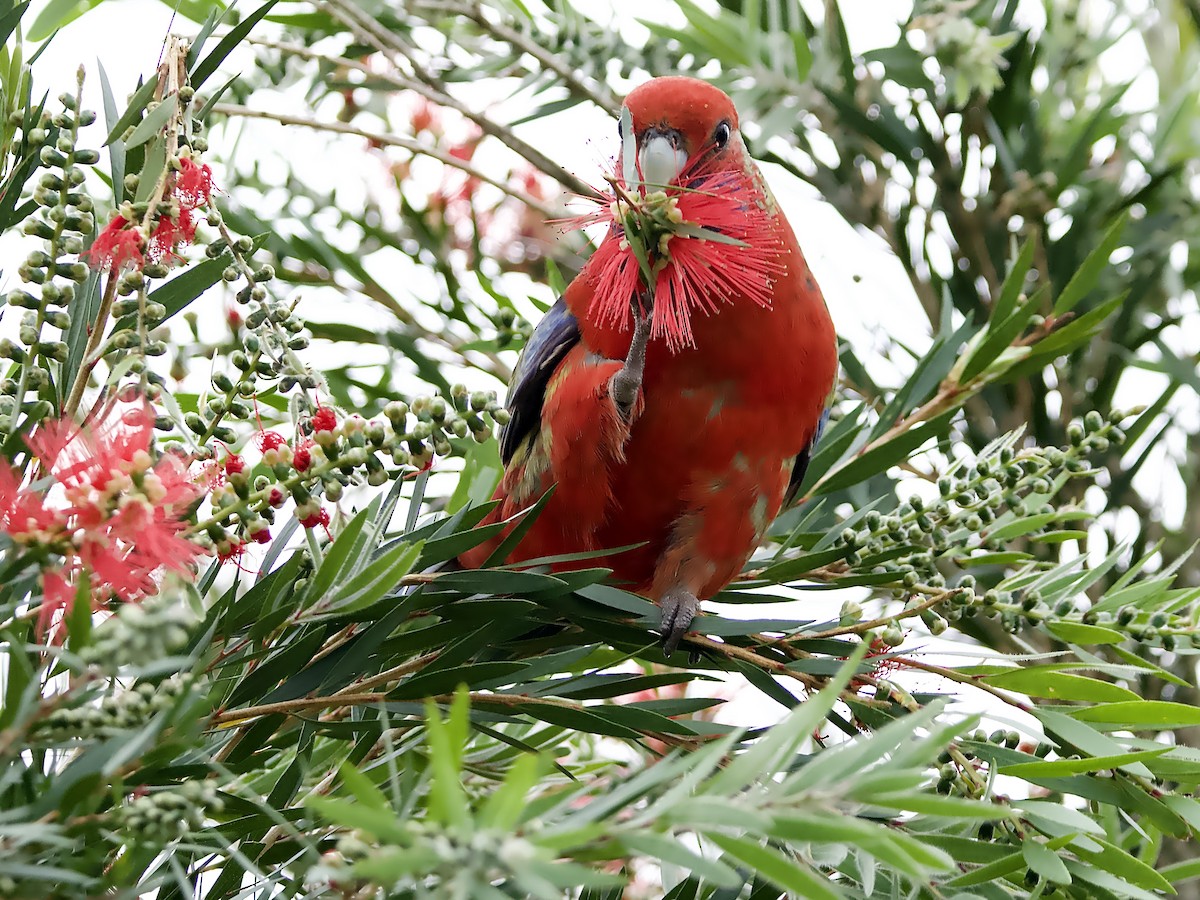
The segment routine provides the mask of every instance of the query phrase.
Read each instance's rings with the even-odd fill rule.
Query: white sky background
[[[808,185],[770,165],[763,170],[793,226],[825,294],[840,335],[851,342],[862,359],[871,359],[896,339],[919,352],[930,345],[929,328],[902,267],[879,237],[854,229]],[[172,16],[168,7],[157,0],[110,0],[61,31],[35,67],[35,89],[56,95],[72,88],[79,63],[88,68],[87,107],[102,110],[94,57],[98,50],[120,104],[139,78],[151,74]],[[247,121],[212,131],[212,158],[232,158],[240,168],[259,160],[264,169],[291,166],[299,179],[314,188],[337,189],[337,202],[349,208],[369,190],[378,197],[393,189],[382,159],[364,152],[361,139],[343,137],[332,143],[326,135],[266,122]],[[615,124],[604,114],[584,105],[564,113],[520,126],[519,135],[593,184],[616,148]],[[842,7],[855,51],[893,44],[911,4],[897,0],[842,0]],[[724,609],[725,614],[801,618],[834,617],[843,599],[863,592],[803,593],[803,604]],[[317,320],[339,319],[366,327],[384,327],[388,314],[324,294],[301,303],[299,313]],[[370,259],[371,272],[404,303],[405,291],[436,290],[434,283],[413,282],[422,272],[406,260]],[[719,716],[722,720],[754,725],[777,717],[782,710],[755,690],[744,693]],[[1180,519],[1182,491],[1171,491],[1172,466],[1160,463],[1141,474],[1143,492],[1161,497],[1167,521]],[[275,92],[254,99],[273,111],[320,118],[335,108],[311,110],[300,92]],[[1117,405],[1132,405],[1157,396],[1164,381],[1159,375],[1137,373],[1119,392]],[[222,326],[229,299],[215,289],[193,306],[213,334]],[[1,289],[11,288],[19,258],[19,242],[8,236],[0,242]],[[645,0],[622,0],[612,4],[617,21],[631,22],[646,9]],[[1119,46],[1112,51],[1117,69],[1141,70],[1145,58]],[[1200,336],[1168,332],[1165,339],[1182,352],[1200,352]],[[1183,429],[1200,428],[1193,397],[1175,412]],[[1129,102],[1151,107],[1156,96],[1151,74],[1149,83],[1138,85]],[[525,278],[501,280],[500,287],[519,299],[529,287]],[[102,121],[86,131],[83,146],[98,146],[106,131]],[[315,344],[305,358],[318,363],[321,353],[336,354],[337,349]],[[414,167],[414,178],[425,170],[436,180],[441,166]],[[181,33],[193,33],[195,25],[181,18],[174,27]],[[918,685],[906,680],[910,687],[942,687],[927,681]],[[551,300],[548,291],[534,287],[543,301]],[[1030,2],[1031,15],[1040,17],[1039,4]],[[937,641],[942,651],[955,649],[946,641]],[[249,61],[248,53],[233,61],[234,66]],[[486,166],[488,158],[482,149],[477,161]],[[31,21],[43,2],[35,2]],[[947,665],[966,662],[947,657]]]

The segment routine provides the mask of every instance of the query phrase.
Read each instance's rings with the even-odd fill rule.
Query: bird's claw
[[[646,352],[651,333],[652,318],[650,313],[640,314],[638,304],[634,304],[634,328],[630,346],[622,367],[612,378],[610,384],[610,393],[623,420],[628,421],[643,381]]]
[[[691,593],[680,588],[676,588],[667,592],[659,602],[662,613],[662,622],[660,632],[663,642],[664,654],[669,657],[676,649],[700,608],[700,601]]]

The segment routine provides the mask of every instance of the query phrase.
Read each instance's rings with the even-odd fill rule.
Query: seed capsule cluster
[[[968,570],[976,566],[987,572],[993,554],[1007,553],[1013,536],[1035,539],[1062,522],[1064,510],[1056,511],[1048,502],[1069,479],[1090,472],[1087,456],[1124,443],[1125,436],[1119,424],[1127,415],[1116,411],[1106,419],[1093,411],[1067,429],[1068,444],[1061,448],[1015,448],[1016,435],[995,444],[971,464],[961,463],[937,481],[938,497],[931,502],[914,495],[888,514],[872,511],[843,530],[838,543],[850,568],[880,577],[880,584],[894,584],[893,599],[906,600],[909,608],[923,606],[931,593],[944,592],[947,600],[936,608],[921,609],[920,616],[931,633],[940,634],[948,624],[979,615],[998,618],[1012,632],[1054,617],[1096,622],[1101,617],[1077,612],[1073,604],[1058,603],[1051,609],[1030,579],[1008,580],[1006,588],[982,586]],[[1122,623],[1133,637],[1160,636],[1161,624],[1135,622],[1136,612]],[[905,640],[899,624],[895,622],[880,634],[884,643],[894,647]]]
[[[31,197],[37,209],[23,223],[24,234],[42,239],[43,246],[30,252],[16,271],[24,286],[11,290],[5,299],[8,306],[21,311],[18,340],[0,339],[0,357],[19,364],[19,371],[0,381],[0,436],[12,433],[22,415],[39,422],[54,410],[49,398],[36,396],[51,389],[51,373],[69,360],[67,338],[72,322],[68,309],[83,282],[89,278],[89,267],[78,259],[85,237],[95,226],[93,203],[83,188],[85,169],[99,162],[97,150],[78,148],[79,130],[97,119],[94,112],[80,109],[81,72],[76,93],[60,96],[61,112],[32,123],[22,120],[14,123],[24,129],[19,151],[35,155],[42,170]]]
[[[143,682],[132,688],[108,694],[97,703],[53,710],[35,721],[31,727],[31,738],[41,744],[54,744],[101,739],[144,725],[155,716],[171,709],[183,695],[195,689],[191,675],[178,674],[157,683]]]
[[[298,434],[290,443],[274,431],[261,433],[262,464],[251,470],[240,456],[230,454],[218,461],[223,475],[210,494],[214,515],[197,527],[200,541],[208,543],[220,557],[234,556],[249,542],[266,543],[277,510],[292,499],[302,525],[309,528],[327,525],[330,519],[320,500],[338,501],[347,487],[358,484],[378,486],[407,473],[430,467],[436,455],[447,456],[454,452],[454,441],[469,437],[478,442],[489,440],[496,425],[508,422],[509,414],[498,402],[494,392],[472,392],[456,384],[448,397],[428,396],[386,404],[382,420],[366,420],[356,415],[340,419],[331,408],[322,407],[301,420]]]
[[[156,845],[179,839],[200,831],[209,815],[220,811],[224,805],[217,793],[217,787],[213,781],[189,780],[174,788],[131,796],[115,812],[114,817],[119,827],[135,841]]]
[[[522,865],[545,858],[547,852],[522,837],[493,830],[478,830],[466,836],[419,819],[409,819],[403,823],[404,843],[412,853],[430,861],[422,875],[399,883],[398,887],[418,886],[425,893],[439,885],[449,885],[467,873],[472,873],[475,883],[494,882],[511,877]],[[359,879],[354,869],[355,864],[361,862],[368,864],[395,852],[394,846],[380,846],[377,840],[357,832],[341,836],[334,848],[322,856],[320,865],[309,872],[309,884],[323,883],[344,890],[370,885],[372,878]]]
[[[114,615],[97,628],[91,643],[79,653],[85,664],[109,675],[115,675],[121,668],[139,665],[171,656],[185,647],[197,618],[189,607],[179,601],[177,595],[171,593],[147,598],[140,603],[122,604]]]

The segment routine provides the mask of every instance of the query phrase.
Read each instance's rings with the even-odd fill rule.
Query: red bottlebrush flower
[[[764,308],[770,306],[773,281],[785,273],[780,262],[781,242],[767,206],[754,200],[762,191],[751,171],[708,171],[702,161],[687,168],[664,190],[628,189],[619,168],[614,177],[618,191],[606,195],[606,204],[590,215],[581,216],[569,223],[573,228],[599,222],[608,223],[611,231],[596,253],[590,268],[595,294],[591,308],[598,320],[625,326],[629,321],[629,298],[643,289],[646,279],[629,240],[642,241],[653,276],[653,337],[663,337],[674,351],[693,344],[690,316],[693,312],[714,313],[718,304],[746,300]],[[637,234],[625,233],[631,225]]]
[[[149,251],[152,260],[169,262],[179,258],[176,249],[193,241],[195,234],[196,226],[191,213],[187,208],[181,206],[178,217],[174,218],[167,215],[161,216],[150,238]]]
[[[256,443],[261,451],[277,449],[287,443],[286,439],[278,433],[273,431],[260,431],[256,437]]]
[[[143,250],[145,240],[141,232],[122,216],[117,215],[108,224],[84,254],[90,266],[97,269],[108,267],[118,270],[126,266],[139,269],[145,265]]]
[[[312,414],[311,421],[312,427],[314,431],[332,431],[338,426],[336,414],[332,408],[326,407],[319,407],[316,412]]]
[[[296,449],[293,455],[292,463],[297,472],[303,472],[307,471],[311,464],[311,453],[307,445],[303,445]]]
[[[243,472],[246,466],[245,460],[242,456],[231,453],[225,458],[224,465],[225,476],[229,476]]]
[[[226,311],[226,321],[231,330],[236,331],[239,329],[243,321],[240,311],[234,308],[231,308]]]
[[[263,528],[263,529],[250,533],[250,537],[255,543],[264,544],[268,543],[272,540],[272,536],[268,528]]]
[[[213,185],[211,168],[206,164],[198,164],[189,158],[181,158],[179,171],[176,176],[173,194],[185,211],[209,205]]]
[[[244,553],[246,548],[246,542],[236,537],[231,537],[218,543],[217,548],[217,558],[219,562],[224,563],[233,560],[240,559]]]
[[[278,487],[272,487],[268,497],[268,502],[271,507],[277,509],[283,506],[287,498],[283,490]]]
[[[313,528],[319,526],[326,527],[330,521],[330,516],[327,510],[323,508],[319,509],[300,520],[300,524],[306,528]]]

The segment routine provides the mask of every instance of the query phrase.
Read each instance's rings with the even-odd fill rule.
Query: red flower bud
[[[331,520],[327,509],[322,508],[316,512],[300,520],[300,524],[306,528],[311,528],[319,526],[327,526]]]
[[[317,411],[312,415],[311,420],[312,426],[314,431],[333,431],[337,426],[337,418],[333,409],[328,407],[319,407]]]
[[[264,452],[268,450],[277,449],[286,444],[286,439],[278,433],[273,431],[261,431],[256,437],[256,443],[260,450]]]

